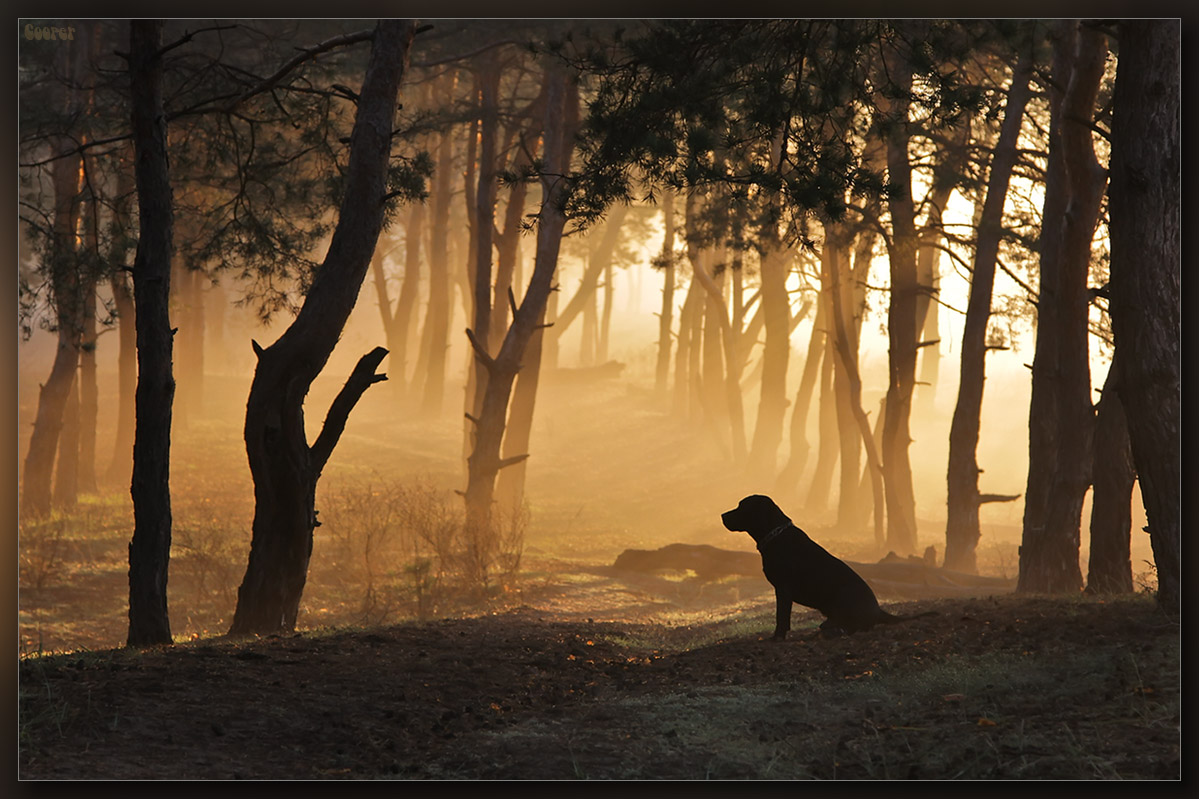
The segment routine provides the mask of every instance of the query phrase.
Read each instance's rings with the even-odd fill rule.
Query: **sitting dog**
[[[720,518],[728,530],[746,532],[754,539],[761,554],[764,574],[776,591],[776,624],[772,639],[783,640],[790,628],[792,602],[817,609],[827,617],[820,627],[820,634],[829,637],[865,630],[879,623],[892,623],[934,614],[929,612],[911,616],[896,616],[881,609],[870,586],[845,563],[825,550],[794,524],[768,496],[753,495],[743,498],[736,508],[723,513]]]

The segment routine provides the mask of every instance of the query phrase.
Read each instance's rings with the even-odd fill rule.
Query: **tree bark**
[[[1114,96],[1111,163],[1111,315],[1120,372],[1120,397],[1125,409],[1134,460],[1147,515],[1149,533],[1157,571],[1159,605],[1169,614],[1180,614],[1181,580],[1181,439],[1181,357],[1180,112],[1180,23],[1176,20],[1139,20],[1119,22],[1120,54]]]
[[[986,197],[978,231],[961,350],[959,391],[951,424],[949,443],[945,568],[968,573],[977,573],[976,546],[981,536],[979,514],[981,498],[977,457],[985,376],[988,328],[999,245],[1003,234],[1003,212],[1011,176],[1017,157],[1017,142],[1030,92],[1030,81],[1034,65],[1030,37],[1023,44],[1012,74],[1000,135],[991,159]]]
[[[665,394],[669,373],[672,342],[673,308],[676,276],[674,258],[675,225],[674,220],[674,193],[667,188],[663,197],[664,233],[660,267],[664,280],[662,294],[661,310],[659,316],[659,330],[655,378],[655,390],[660,396]]]
[[[448,130],[441,134],[432,191],[429,252],[430,270],[428,303],[421,347],[428,352],[428,364],[424,372],[423,413],[432,416],[440,415],[444,400],[447,352],[449,347],[450,299],[448,239],[453,161],[452,139]]]
[[[775,482],[775,492],[781,494],[794,493],[802,476],[810,449],[806,433],[807,417],[820,369],[821,358],[824,351],[823,341],[826,322],[826,305],[820,302],[813,324],[800,383],[792,408],[789,436],[790,445],[788,459]]]
[[[845,320],[846,293],[842,289],[842,275],[848,272],[840,262],[847,254],[848,246],[834,226],[826,226],[825,251],[827,265],[824,270],[829,280],[834,345],[837,357],[836,368],[841,373],[845,396],[843,405],[850,413],[862,446],[865,450],[871,480],[875,542],[881,546],[885,540],[884,508],[885,504],[884,483],[880,460],[868,419],[861,406],[861,381],[857,358],[857,335],[851,335]],[[841,481],[842,496],[838,514],[838,526],[845,530],[848,524],[857,522],[855,511],[845,500],[845,493],[857,502],[859,451],[856,441],[850,447],[845,440],[846,424],[841,424],[841,457],[843,462]],[[844,463],[847,456],[847,449],[852,450],[852,469],[846,469]],[[852,297],[852,285],[848,294]]]
[[[24,465],[21,492],[21,515],[30,518],[46,517],[51,511],[54,468],[67,402],[75,382],[82,331],[79,318],[82,305],[83,283],[74,244],[77,223],[80,210],[79,186],[82,166],[82,157],[76,153],[56,158],[50,169],[54,200],[51,240],[49,244],[49,279],[57,329],[55,357],[47,380],[40,388],[36,416]],[[70,83],[76,76],[76,63],[70,45],[56,49],[55,70]],[[67,93],[62,110],[70,117],[78,115],[81,102],[79,90],[71,87]],[[73,140],[63,137],[53,144],[58,153],[69,153],[76,147]]]
[[[772,230],[764,236],[762,244],[761,267],[761,306],[765,328],[765,340],[762,357],[762,374],[757,415],[750,452],[750,473],[763,480],[772,478],[776,475],[778,449],[782,442],[784,421],[787,403],[786,382],[790,352],[791,312],[786,287],[787,271],[777,234]]]
[[[493,351],[490,340],[492,307],[491,302],[495,217],[498,188],[496,157],[498,133],[498,93],[500,78],[500,67],[497,51],[491,50],[479,59],[475,79],[479,98],[478,125],[478,169],[472,204],[472,257],[470,263],[471,301],[474,337],[489,358]],[[483,359],[473,358],[473,369],[468,386],[466,418],[479,417],[487,390],[488,372]],[[477,431],[471,424],[465,424],[464,454],[475,448]]]
[[[53,494],[53,503],[55,508],[68,512],[73,511],[78,503],[79,487],[80,423],[80,382],[77,375],[71,386],[63,411],[63,421],[58,443]]]
[[[406,69],[416,22],[390,19],[377,24],[351,136],[344,192],[329,249],[295,320],[275,343],[265,349],[255,345],[258,361],[247,404],[245,439],[255,491],[255,509],[249,561],[229,634],[262,634],[295,629],[316,527],[315,492],[318,479],[343,430],[350,411],[369,386],[386,378],[374,372],[387,352],[380,346],[362,357],[329,410],[318,438],[309,447],[305,433],[303,403],[311,384],[324,367],[355,303],[382,226],[393,125],[400,83]]]
[[[1093,449],[1093,487],[1090,527],[1090,549],[1086,593],[1100,595],[1133,592],[1130,546],[1132,496],[1136,477],[1126,418],[1120,396],[1118,364],[1112,362],[1098,403]]]
[[[173,202],[169,176],[166,118],[163,107],[162,21],[131,21],[129,65],[135,168],[139,214],[139,235],[133,272],[138,370],[135,398],[136,421],[131,492],[134,509],[134,531],[129,547],[129,622],[127,646],[141,646],[172,643],[166,597],[172,527],[170,484],[170,435],[175,384],[172,367],[173,335],[169,313],[173,233]]]
[[[836,360],[836,344],[831,331],[833,324],[831,282],[822,281],[821,303],[825,305],[825,320],[826,330],[822,340],[823,352],[820,377],[820,392],[818,410],[818,433],[817,458],[804,507],[816,512],[824,511],[828,507],[832,478],[839,453],[839,433],[836,421],[836,398],[834,386],[834,372]]]
[[[915,502],[909,451],[911,441],[909,425],[917,355],[916,302],[919,292],[916,263],[917,240],[911,175],[912,170],[908,152],[908,120],[912,79],[911,67],[903,57],[889,59],[888,68],[901,98],[884,103],[892,119],[887,138],[886,154],[888,178],[894,192],[888,200],[892,221],[889,255],[891,289],[888,316],[889,360],[889,381],[883,435],[883,454],[887,518],[887,546],[900,555],[914,552],[917,545]]]
[[[492,515],[496,478],[501,469],[526,458],[527,452],[501,459],[501,448],[513,383],[525,357],[529,342],[537,328],[550,293],[566,218],[564,206],[566,187],[563,179],[573,148],[573,133],[578,114],[578,90],[561,70],[555,68],[547,88],[544,151],[543,195],[537,226],[537,245],[534,268],[522,301],[514,313],[512,322],[496,355],[492,357],[486,350],[477,331],[468,329],[467,334],[476,358],[488,374],[479,414],[471,419],[477,431],[468,461],[468,483],[464,493],[467,539],[470,543],[468,574],[473,583],[485,587],[498,542]]]
[[[78,484],[81,493],[94,494],[98,491],[96,464],[96,444],[99,413],[97,366],[97,298],[94,281],[90,281],[93,287],[84,298],[83,323],[81,346],[79,381],[80,385],[79,406],[80,429],[79,448]],[[93,254],[97,250],[94,238],[91,247]]]
[[[408,385],[408,344],[411,332],[415,326],[415,311],[420,279],[421,263],[420,247],[424,232],[425,206],[423,202],[414,202],[409,210],[405,233],[404,258],[404,274],[399,295],[394,306],[391,305],[381,253],[377,246],[371,269],[376,288],[390,356],[389,369],[389,381],[396,381],[393,385],[397,391],[403,392]]]
[[[118,388],[117,427],[112,457],[105,479],[110,483],[127,485],[132,473],[134,432],[136,415],[134,401],[137,380],[136,325],[133,298],[124,272],[118,271],[111,276],[110,283],[118,325]]]
[[[702,297],[698,282],[691,279],[680,312],[673,395],[674,414],[693,419],[697,408],[692,395],[693,371],[693,350],[698,355],[698,343],[695,339],[696,317],[699,311]]]
[[[1064,182],[1063,212],[1059,218],[1043,214],[1042,240],[1056,240],[1057,276],[1056,292],[1040,295],[1040,307],[1055,301],[1054,328],[1044,328],[1038,319],[1038,346],[1042,335],[1051,336],[1055,357],[1041,368],[1033,361],[1034,396],[1039,388],[1048,389],[1048,397],[1039,398],[1053,404],[1054,447],[1034,451],[1030,435],[1030,488],[1034,475],[1033,460],[1048,460],[1047,490],[1030,510],[1027,501],[1020,556],[1018,592],[1077,592],[1083,588],[1079,559],[1082,502],[1090,482],[1091,439],[1094,420],[1089,369],[1088,282],[1092,243],[1107,176],[1096,160],[1092,142],[1091,122],[1104,66],[1106,44],[1102,33],[1066,22],[1055,47],[1065,50],[1060,60],[1055,56],[1055,64],[1069,65],[1061,76],[1066,88],[1060,102],[1056,142],[1051,119],[1051,159],[1055,143],[1061,153],[1061,165],[1055,175]],[[1032,415],[1038,408],[1030,406],[1030,431]]]
[[[113,202],[112,223],[116,240],[111,258],[109,283],[113,299],[118,328],[118,390],[117,427],[112,457],[105,478],[107,483],[128,485],[131,478],[133,461],[132,457],[135,421],[136,363],[136,337],[135,308],[128,278],[126,278],[129,235],[132,224],[130,209],[135,189],[132,149],[131,145],[122,158],[118,173],[116,195]]]

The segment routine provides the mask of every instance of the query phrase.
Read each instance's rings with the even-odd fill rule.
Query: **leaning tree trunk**
[[[545,338],[547,309],[543,309],[538,325],[530,339],[513,391],[507,426],[503,440],[503,456],[513,464],[498,473],[496,495],[502,512],[508,514],[508,518],[516,518],[523,504],[528,464],[527,459],[518,459],[519,455],[529,452],[537,393],[539,387]]]
[[[1157,572],[1159,605],[1170,614],[1180,613],[1181,578],[1180,541],[1181,490],[1180,177],[1180,24],[1176,19],[1119,22],[1120,54],[1113,106],[1111,169],[1111,312],[1120,376],[1120,396],[1126,413],[1134,460],[1144,502]]]
[[[1007,198],[1010,179],[1017,157],[1017,142],[1030,92],[1030,81],[1034,64],[1030,40],[1023,47],[1013,70],[1000,134],[992,156],[985,202],[979,224],[962,342],[958,397],[951,423],[949,442],[945,568],[972,574],[977,571],[976,548],[981,535],[979,512],[984,497],[980,494],[977,455],[986,366],[987,335],[999,245],[1003,232],[1003,209]]]
[[[615,206],[609,211],[602,235],[590,255],[579,286],[568,303],[558,314],[553,326],[547,329],[550,338],[560,342],[563,335],[577,317],[589,309],[594,312],[597,289],[600,277],[614,256],[620,233],[629,209],[628,205],[620,204]],[[589,333],[585,332],[583,338],[595,335],[594,331]]]
[[[1104,67],[1106,46],[1103,34],[1071,22],[1063,26],[1062,35],[1054,47],[1065,51],[1054,63],[1066,65],[1065,90],[1061,98],[1056,139],[1051,121],[1051,159],[1056,144],[1061,156],[1060,167],[1049,175],[1062,180],[1065,192],[1063,213],[1057,218],[1043,213],[1043,240],[1057,239],[1056,291],[1046,296],[1044,278],[1040,307],[1055,301],[1054,328],[1044,328],[1038,319],[1038,346],[1042,335],[1050,337],[1055,359],[1039,368],[1036,359],[1044,354],[1039,345],[1033,364],[1034,396],[1040,382],[1048,395],[1039,397],[1053,405],[1054,446],[1035,450],[1030,437],[1030,491],[1034,477],[1033,461],[1049,460],[1048,474],[1036,475],[1048,484],[1031,509],[1026,502],[1017,591],[1026,592],[1078,592],[1083,588],[1079,559],[1082,503],[1090,483],[1091,439],[1094,420],[1089,367],[1088,282],[1092,243],[1107,176],[1095,158],[1090,124]],[[1038,406],[1030,406],[1030,431]],[[1054,72],[1061,83],[1065,75]]]
[[[916,304],[919,292],[916,258],[918,243],[915,226],[915,210],[912,192],[912,171],[908,150],[908,120],[912,79],[911,66],[901,57],[889,60],[888,65],[901,97],[887,103],[893,119],[887,138],[886,160],[889,181],[894,191],[888,201],[892,222],[889,256],[891,290],[888,317],[889,357],[889,380],[884,418],[882,462],[884,471],[887,519],[887,546],[901,555],[915,551],[917,543],[915,504],[910,457],[910,420],[917,354]]]
[[[466,533],[470,546],[468,566],[472,580],[485,587],[497,543],[492,514],[496,479],[500,469],[528,458],[527,452],[501,458],[501,450],[512,387],[526,353],[529,342],[540,322],[551,289],[565,222],[566,187],[563,179],[573,147],[573,131],[578,112],[577,89],[562,71],[555,69],[547,88],[544,155],[543,197],[539,215],[534,269],[522,301],[513,314],[513,320],[496,354],[492,356],[485,347],[486,326],[467,332],[474,354],[488,374],[479,414],[471,419],[477,431],[468,461],[468,483],[465,491]]]
[[[1097,408],[1093,447],[1093,488],[1090,528],[1090,549],[1086,593],[1100,595],[1133,592],[1130,549],[1131,505],[1136,477],[1126,418],[1120,395],[1118,366],[1112,361]]]
[[[173,335],[169,313],[173,224],[173,203],[169,175],[166,120],[163,108],[162,22],[135,20],[130,23],[130,85],[139,221],[139,235],[133,272],[138,370],[135,403],[136,421],[131,492],[134,509],[134,531],[129,547],[129,622],[127,646],[139,646],[171,643],[167,601],[167,585],[172,526],[170,487],[170,435],[175,384],[172,365]]]
[[[316,523],[315,492],[318,479],[345,426],[349,413],[369,386],[386,378],[374,372],[387,352],[382,346],[363,356],[330,407],[320,433],[311,446],[306,441],[303,406],[309,387],[324,367],[355,303],[382,228],[393,125],[399,88],[416,28],[414,21],[390,20],[377,24],[351,136],[349,161],[337,224],[325,258],[295,320],[275,343],[264,349],[255,344],[258,361],[246,408],[245,441],[256,498],[249,563],[241,586],[230,634],[260,634],[294,630],[306,577]]]

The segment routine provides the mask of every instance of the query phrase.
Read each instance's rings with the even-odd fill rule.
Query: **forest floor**
[[[526,608],[492,615],[355,630],[319,631],[249,640],[208,639],[163,648],[82,652],[21,660],[20,775],[26,779],[1021,779],[1176,779],[1181,775],[1179,632],[1146,597],[1103,601],[1008,597],[903,603],[902,612],[931,608],[939,615],[830,640],[810,638],[815,614],[804,614],[785,642],[763,640],[770,612],[757,610],[702,624],[677,626],[589,621]]]
[[[169,589],[175,646],[124,650],[129,499],[120,489],[85,498],[74,512],[20,530],[19,656],[19,776],[23,779],[905,779],[1177,779],[1180,774],[1180,628],[1160,613],[1147,592],[1119,599],[1001,595],[907,601],[879,595],[893,613],[935,610],[936,615],[828,641],[813,636],[820,615],[797,607],[790,639],[771,643],[774,597],[761,576],[705,580],[691,572],[626,573],[611,566],[620,551],[683,542],[752,551],[752,540],[721,528],[717,514],[757,487],[730,470],[718,447],[620,384],[580,391],[548,384],[540,401],[527,488],[531,514],[519,546],[519,570],[472,598],[447,582],[419,582],[405,540],[387,538],[397,516],[414,508],[413,481],[451,495],[460,474],[461,423],[451,419],[437,425],[395,412],[384,389],[367,393],[326,471],[317,497],[321,516],[298,631],[288,636],[225,638],[244,564],[253,499],[239,432],[243,386],[210,387],[210,413],[180,427],[173,441],[172,493],[175,524]],[[884,555],[868,530],[833,530],[829,516],[784,495],[780,502],[811,535],[843,559],[866,562]],[[982,574],[1013,578],[1019,529],[986,523],[978,560]]]

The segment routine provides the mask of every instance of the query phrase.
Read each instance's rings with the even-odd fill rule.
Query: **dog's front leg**
[[[790,623],[792,607],[792,600],[789,592],[781,588],[776,587],[776,626],[771,640],[780,641],[785,640],[787,634],[790,629]]]

